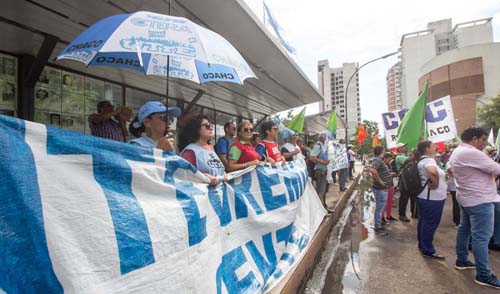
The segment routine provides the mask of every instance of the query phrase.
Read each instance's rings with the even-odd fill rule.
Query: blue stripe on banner
[[[54,272],[48,251],[47,242],[45,235],[40,194],[37,177],[37,173],[31,148],[24,142],[25,126],[24,121],[0,115],[0,147],[2,151],[2,157],[0,161],[0,177],[3,181],[0,185],[0,286],[8,294],[19,293],[63,293],[63,289]]]
[[[154,162],[153,149],[148,149],[96,137],[86,136],[78,133],[47,126],[47,153],[51,155],[67,155],[90,154],[93,158],[94,177],[101,186],[107,200],[116,235],[119,253],[121,274],[125,274],[155,262],[150,236],[143,210],[131,189],[132,171],[126,160],[130,160],[146,162]]]

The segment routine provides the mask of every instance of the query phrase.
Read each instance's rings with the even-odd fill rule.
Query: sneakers
[[[477,276],[476,277],[474,281],[478,284],[481,285],[491,287],[496,289],[500,289],[500,280],[493,274],[491,274],[488,278],[484,278]]]
[[[374,229],[375,233],[375,234],[379,235],[384,236],[388,235],[387,231],[383,228],[376,228]]]
[[[405,222],[410,222],[409,218],[405,216],[400,216],[400,221]]]
[[[476,264],[468,260],[464,262],[460,262],[457,260],[455,265],[455,269],[459,270],[474,269],[476,266]]]

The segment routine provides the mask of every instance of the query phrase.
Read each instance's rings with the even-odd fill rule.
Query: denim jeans
[[[419,218],[417,228],[417,232],[418,246],[420,251],[425,254],[430,255],[436,253],[433,243],[434,235],[440,223],[444,208],[445,200],[429,200],[420,198],[416,198],[416,202],[418,206],[419,212]]]
[[[468,258],[468,248],[469,240],[472,235],[472,249],[476,265],[476,272],[478,277],[487,278],[491,276],[491,269],[489,265],[488,252],[488,244],[493,234],[494,218],[494,203],[486,203],[470,207],[461,207],[461,221],[457,233],[456,249],[457,259],[460,262],[465,262]]]
[[[385,207],[387,200],[388,194],[388,190],[378,190],[372,187],[373,192],[375,196],[375,201],[376,201],[374,218],[375,224],[375,228],[378,229],[382,228],[382,214],[385,208]]]

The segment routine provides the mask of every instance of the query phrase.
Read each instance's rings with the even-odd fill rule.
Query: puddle
[[[370,222],[372,222],[373,218],[374,201],[373,194],[368,191],[364,191],[363,196],[358,197],[353,204],[353,208],[350,215],[350,228],[345,230],[345,233],[342,238],[349,244],[348,260],[343,274],[342,283],[342,291],[335,292],[337,293],[351,294],[357,291],[361,285],[360,268],[361,265],[359,257],[359,251],[361,243],[369,238],[369,236],[373,235],[373,230],[370,226]]]
[[[369,189],[370,179],[365,177],[361,179],[357,188],[343,212],[339,220],[330,233],[327,244],[321,255],[321,259],[316,266],[312,276],[306,286],[305,293],[331,293],[335,294],[344,293],[356,293],[361,286],[360,267],[362,263],[359,258],[360,243],[372,237],[374,233],[370,226],[373,221],[374,202],[374,196]]]

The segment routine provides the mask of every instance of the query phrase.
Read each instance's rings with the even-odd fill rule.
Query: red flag
[[[381,143],[378,137],[378,134],[377,134],[373,136],[372,145],[372,147],[381,146]]]
[[[436,145],[436,148],[437,146],[441,154],[444,154],[446,150],[445,149],[445,142],[437,142],[433,144]]]
[[[363,141],[364,141],[368,134],[366,130],[365,129],[363,124],[360,124],[358,130],[358,137],[357,139],[358,145],[361,145]]]

